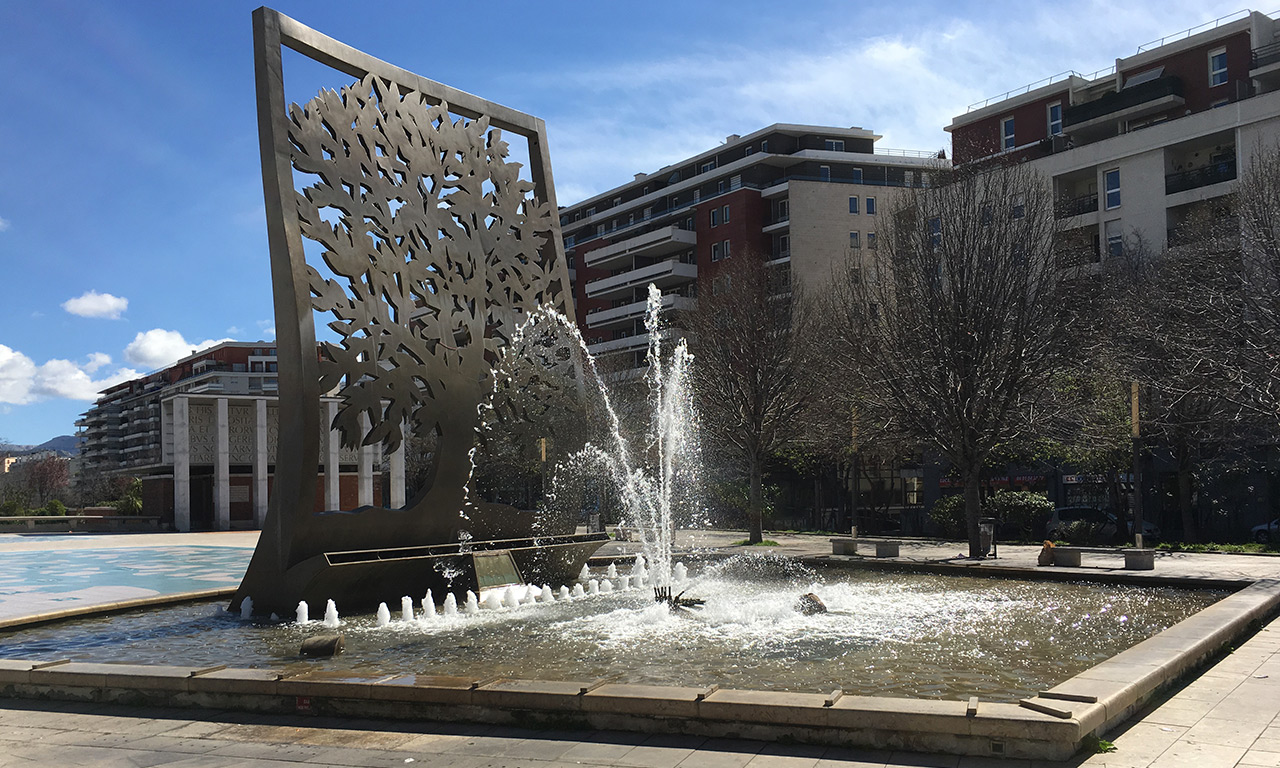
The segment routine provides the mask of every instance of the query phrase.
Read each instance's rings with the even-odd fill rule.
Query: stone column
[[[340,497],[340,459],[341,437],[340,431],[330,428],[337,416],[338,402],[328,402],[323,405],[325,412],[325,427],[329,428],[327,449],[325,463],[325,509],[330,510],[337,510],[341,508]]]
[[[253,492],[254,504],[254,515],[256,526],[260,529],[264,526],[268,503],[268,452],[267,403],[265,398],[258,398],[255,402],[255,429],[253,473],[254,488]]]
[[[214,461],[214,487],[213,491],[215,516],[214,523],[216,530],[230,531],[230,495],[229,472],[229,404],[227,398],[216,398],[216,437]]]
[[[190,442],[188,401],[186,397],[180,396],[172,399],[173,415],[173,479],[175,528],[179,531],[185,532],[190,530],[191,507],[190,502]]]
[[[390,502],[388,506],[393,509],[399,509],[405,506],[406,500],[405,453],[406,440],[402,439],[398,447],[388,457],[390,480]],[[407,434],[404,429],[402,424],[402,434]]]
[[[359,449],[358,460],[358,506],[369,506],[373,504],[373,484],[374,446],[363,444],[363,437],[370,432],[370,422],[367,414],[362,412],[360,416],[360,428],[362,443]]]

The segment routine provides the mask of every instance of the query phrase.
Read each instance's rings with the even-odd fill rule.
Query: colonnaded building
[[[135,476],[142,479],[144,514],[160,516],[162,524],[178,530],[224,530],[260,527],[266,513],[278,440],[276,351],[271,342],[225,342],[193,354],[164,369],[109,388],[77,422],[82,442],[80,472]],[[321,471],[317,496],[317,511],[380,504],[385,492],[393,503],[404,504],[403,449],[384,456],[376,444],[354,451],[342,447],[336,433],[328,432],[321,447]],[[337,408],[337,399],[322,399],[322,423],[331,423]]]

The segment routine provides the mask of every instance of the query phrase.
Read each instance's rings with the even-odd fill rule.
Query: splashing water
[[[512,344],[536,333],[552,333],[576,342],[576,353],[594,385],[607,418],[610,433],[605,445],[588,444],[556,464],[547,501],[553,504],[569,477],[594,475],[603,469],[620,496],[624,525],[638,532],[647,564],[647,578],[632,579],[637,586],[646,582],[656,587],[673,584],[672,559],[673,536],[677,525],[706,525],[706,511],[699,495],[701,458],[697,434],[698,419],[694,405],[690,378],[693,360],[683,339],[677,341],[671,353],[664,356],[663,341],[668,335],[661,327],[662,292],[650,284],[645,321],[649,341],[645,379],[648,389],[649,424],[641,446],[634,446],[623,434],[620,419],[575,322],[548,308],[535,311]],[[590,576],[583,572],[578,580],[587,582]],[[616,567],[607,575],[616,577]]]
[[[335,602],[330,598],[326,603],[326,608],[323,623],[324,627],[335,628],[340,625],[339,617]]]
[[[299,601],[296,611],[296,622],[300,624],[306,624],[309,620],[309,609],[308,604],[304,601]]]

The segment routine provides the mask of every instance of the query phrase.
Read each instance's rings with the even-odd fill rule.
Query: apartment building
[[[1091,74],[1064,72],[973,105],[945,128],[952,134],[954,160],[959,164],[1005,158],[1028,162],[1053,181],[1059,217],[1074,236],[1066,242],[1092,247],[1072,248],[1072,253],[1098,263],[1119,256],[1127,239],[1139,236],[1157,253],[1209,236],[1209,229],[1195,225],[1222,213],[1221,198],[1234,190],[1237,175],[1259,150],[1276,148],[1280,132],[1280,24],[1265,14],[1243,11],[1138,47],[1135,55],[1116,59],[1114,66]]]
[[[692,309],[700,291],[718,290],[717,270],[727,258],[760,258],[777,268],[788,270],[792,280],[811,287],[828,283],[832,272],[864,249],[876,247],[879,215],[888,209],[894,189],[919,185],[940,161],[937,152],[876,149],[878,135],[867,129],[775,124],[744,136],[732,135],[715,148],[650,173],[639,173],[628,183],[561,209],[561,227],[570,267],[578,324],[592,352],[607,370],[634,370],[642,364],[649,340],[643,323],[649,283],[662,290],[664,309]]]
[[[142,479],[144,514],[161,517],[162,523],[177,530],[223,530],[261,527],[266,513],[278,441],[276,351],[272,342],[225,342],[193,354],[164,369],[104,390],[96,403],[76,422],[81,442],[79,472],[131,476]],[[360,505],[381,503],[380,452],[375,445],[355,451],[342,447],[336,434],[329,433],[321,446],[322,477],[318,479],[317,509],[351,509]],[[403,455],[399,451],[390,462],[394,497],[403,497]],[[324,398],[321,417],[331,422],[338,401]]]
[[[1150,252],[1177,255],[1179,249],[1221,236],[1224,228],[1209,225],[1230,213],[1224,198],[1236,190],[1237,179],[1258,152],[1280,149],[1280,23],[1266,14],[1242,11],[1140,46],[1132,56],[1117,59],[1112,67],[1091,74],[1061,73],[973,105],[946,128],[952,135],[954,160],[959,164],[1009,159],[1026,162],[1053,181],[1058,217],[1068,232],[1058,261],[1065,267],[1091,261],[1099,272],[1139,238]],[[1273,499],[1279,490],[1263,471],[1253,470],[1243,485],[1256,490],[1234,505],[1230,515],[1213,515],[1204,534],[1226,539],[1274,516]],[[1147,519],[1177,530],[1176,511],[1163,509],[1172,502],[1175,468],[1160,451],[1144,470]],[[1044,488],[1059,504],[1109,504],[1103,477],[1060,472],[1044,478]],[[1230,489],[1211,488],[1200,496],[1234,496]]]

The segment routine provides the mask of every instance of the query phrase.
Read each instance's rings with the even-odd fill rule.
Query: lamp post
[[[1132,503],[1134,538],[1135,547],[1140,549],[1144,547],[1143,536],[1143,516],[1140,477],[1140,459],[1141,447],[1139,395],[1139,384],[1136,380],[1131,382],[1131,424],[1132,446],[1132,482],[1133,486]]]

